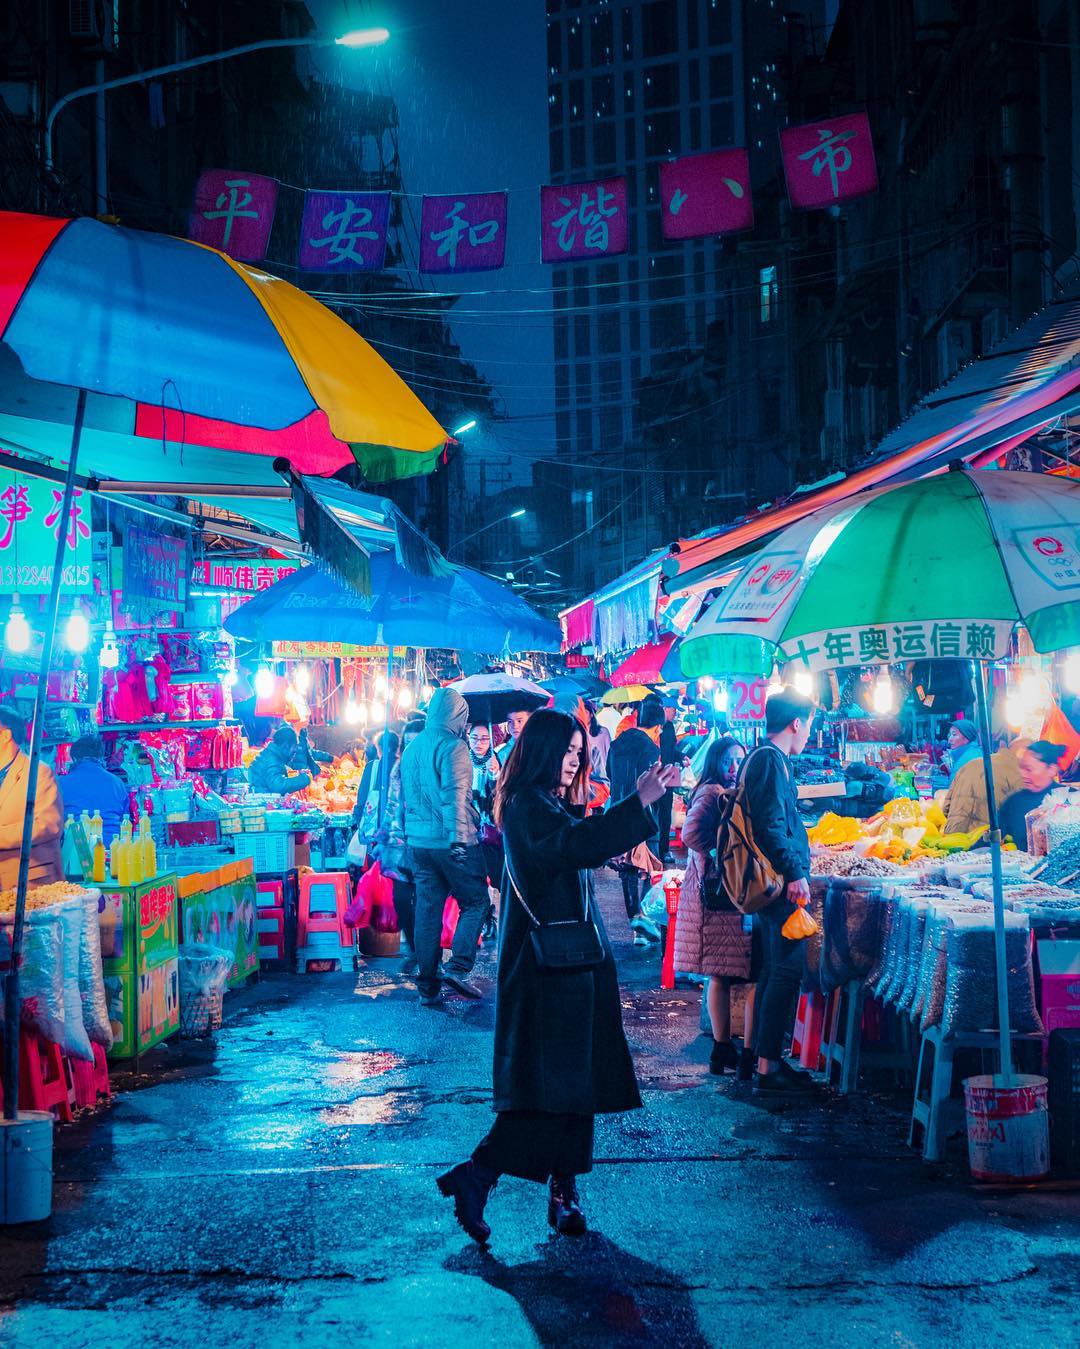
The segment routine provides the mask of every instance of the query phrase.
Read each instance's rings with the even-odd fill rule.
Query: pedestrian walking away
[[[637,1109],[641,1099],[623,1028],[617,969],[593,894],[591,870],[650,836],[656,827],[651,808],[669,787],[676,770],[655,764],[642,774],[630,795],[602,815],[586,816],[587,751],[582,727],[568,715],[546,709],[533,715],[504,768],[495,810],[504,832],[506,855],[494,1044],[494,1126],[469,1157],[438,1179],[439,1191],[454,1200],[456,1218],[470,1237],[483,1244],[491,1234],[483,1213],[489,1194],[502,1174],[549,1184],[548,1223],[562,1235],[581,1235],[586,1229],[576,1179],[592,1169],[594,1115]]]
[[[392,880],[393,900],[404,945],[400,973],[414,978],[418,971],[415,953],[415,922],[416,892],[413,857],[405,839],[401,773],[401,755],[391,769],[385,823],[376,836],[374,855],[380,865],[383,874]],[[414,718],[404,726],[401,737],[401,754],[424,728],[423,718]]]
[[[465,997],[479,998],[482,992],[468,979],[475,962],[479,938],[490,904],[478,833],[480,820],[472,799],[472,759],[465,739],[469,707],[455,690],[440,688],[433,693],[424,730],[408,745],[401,758],[401,786],[404,805],[404,839],[412,851],[416,898],[414,949],[418,967],[417,986],[424,1005],[438,1005],[443,982]],[[441,968],[441,936],[444,905],[451,893],[460,908],[449,961]]]

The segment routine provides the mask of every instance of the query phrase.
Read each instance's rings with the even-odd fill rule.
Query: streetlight
[[[450,545],[447,551],[447,557],[453,551],[467,543],[482,533],[512,519],[519,519],[528,513],[526,508],[518,508],[518,509],[483,526],[479,529]]]
[[[214,53],[168,64],[76,89],[63,96],[52,105],[46,119],[44,134],[44,161],[47,172],[53,169],[53,126],[58,115],[71,101],[93,95],[101,97],[108,90],[150,80],[257,51],[286,48],[317,47],[334,45],[355,49],[381,45],[389,39],[389,31],[383,27],[352,31],[336,38],[282,38],[261,40]],[[98,177],[98,207],[103,210],[104,161],[103,146],[104,128],[102,107],[99,116],[98,145],[99,164]]]
[[[451,434],[456,438],[473,429],[477,426],[477,420],[474,418],[465,422],[454,430]]]

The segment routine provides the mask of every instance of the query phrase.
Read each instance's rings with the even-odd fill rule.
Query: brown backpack
[[[736,909],[748,916],[769,906],[784,894],[787,884],[754,842],[752,824],[745,802],[745,771],[755,754],[767,751],[768,747],[760,746],[751,753],[744,762],[736,788],[729,798],[718,829],[716,856],[723,890]]]

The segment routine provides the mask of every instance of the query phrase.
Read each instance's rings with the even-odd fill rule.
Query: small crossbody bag
[[[541,924],[532,911],[515,879],[507,853],[506,869],[513,891],[532,925],[530,939],[537,966],[544,974],[587,970],[600,965],[606,956],[596,924],[590,918],[588,893],[586,888],[583,905],[584,914],[582,919],[570,919]]]

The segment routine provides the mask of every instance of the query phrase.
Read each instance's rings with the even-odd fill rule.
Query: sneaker
[[[657,942],[661,940],[660,928],[643,914],[638,914],[630,922],[631,929],[636,933],[642,934],[650,941]]]
[[[815,1080],[809,1071],[795,1067],[790,1061],[784,1059],[780,1061],[779,1072],[788,1080],[814,1084]]]
[[[819,1089],[812,1081],[787,1075],[778,1070],[768,1075],[757,1073],[752,1094],[759,1098],[783,1100],[807,1100],[817,1098],[820,1094]]]
[[[443,982],[451,987],[455,991],[466,998],[478,1000],[483,997],[482,990],[462,975],[444,971]]]
[[[418,963],[414,956],[407,956],[401,963],[399,967],[399,972],[403,977],[413,978],[418,974],[419,970]]]
[[[438,1189],[446,1197],[453,1197],[455,1218],[466,1233],[479,1244],[486,1244],[491,1234],[490,1226],[483,1220],[484,1209],[488,1198],[498,1179],[496,1175],[479,1166],[471,1160],[457,1165],[448,1172],[437,1178]]]

